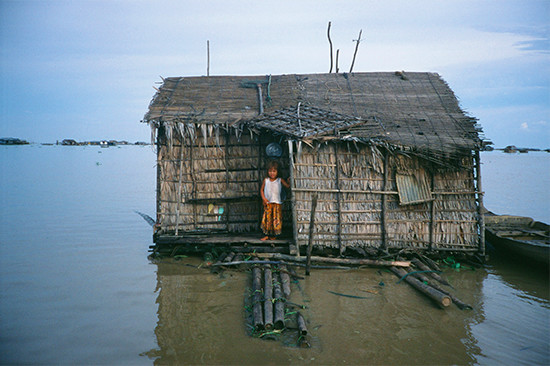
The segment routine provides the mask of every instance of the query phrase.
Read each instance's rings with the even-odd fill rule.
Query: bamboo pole
[[[435,223],[434,225],[435,217],[435,201],[434,199],[430,201],[430,213],[429,234],[429,250],[431,251],[433,250],[434,238],[434,229]],[[431,190],[433,193],[435,186],[435,178],[433,173],[434,172],[430,170],[431,184]]]
[[[227,263],[232,262],[235,256],[235,253],[234,252],[230,252],[223,260],[224,263]]]
[[[281,288],[281,284],[279,280],[281,278],[276,276],[273,285],[274,307],[274,313],[273,317],[275,329],[279,330],[284,329],[285,325],[284,316],[284,307],[285,307],[284,303],[285,299],[282,292]]]
[[[347,193],[366,194],[370,194],[393,195],[398,195],[398,191],[380,191],[368,190],[370,191],[363,190],[359,190],[337,189],[328,189],[308,188],[296,188],[295,191],[300,192],[307,192],[330,193]]]
[[[176,209],[176,222],[175,235],[178,235],[179,229],[180,212],[181,198],[182,185],[183,169],[183,164],[184,150],[183,146],[180,146],[180,157],[179,174],[178,189]],[[183,142],[183,136],[180,136]]]
[[[381,199],[382,199],[381,206],[381,244],[380,249],[385,250],[387,246],[387,203],[386,194],[382,194]],[[386,152],[385,150],[383,158],[384,159],[383,164],[384,164],[383,169],[383,185],[382,189],[385,193],[388,188],[388,159],[389,159],[387,150]]]
[[[207,40],[207,76],[209,76],[210,72],[210,53],[209,40]]]
[[[264,330],[264,323],[262,309],[262,296],[261,279],[261,275],[262,271],[260,267],[256,266],[252,268],[252,276],[253,306],[253,325],[256,330]]]
[[[189,147],[190,169],[190,173],[192,184],[192,195],[193,199],[197,199],[197,194],[195,177],[194,170],[195,172],[194,157],[193,159],[194,142],[190,140]],[[196,231],[197,227],[197,209],[195,204],[193,204],[193,218],[194,228]]]
[[[342,239],[341,235],[342,227],[342,223],[341,200],[341,193],[337,193],[337,224],[338,246],[340,255],[343,255],[345,248],[342,244]],[[335,142],[333,145],[335,160],[335,169],[336,187],[339,191],[340,188],[339,173],[339,166],[338,147]]]
[[[297,257],[300,257],[300,249],[298,239],[297,225],[296,198],[296,194],[295,171],[294,173],[295,166],[293,150],[293,141],[288,139],[288,145],[290,162],[289,173],[290,177],[291,193],[291,205],[292,215],[293,235],[293,239],[297,249],[296,254]]]
[[[370,259],[356,259],[338,258],[334,258],[313,256],[309,258],[312,262],[321,263],[346,264],[347,265],[361,265],[384,266],[407,267],[411,266],[409,261],[390,261]],[[294,262],[302,263],[306,262],[307,258],[303,257],[298,258],[294,256],[277,253],[257,253],[256,256],[260,258],[276,259],[289,261]]]
[[[313,243],[314,228],[315,222],[315,212],[317,204],[317,195],[316,193],[313,197],[312,202],[310,219],[309,228],[309,237],[307,250],[306,273],[306,275],[310,276],[311,255]]]
[[[479,237],[479,251],[481,256],[485,257],[485,227],[483,209],[483,195],[482,190],[481,167],[481,163],[479,150],[477,150],[475,156],[476,178],[476,191],[481,192],[477,194],[478,207],[478,211],[479,229],[480,230]]]
[[[306,336],[308,333],[308,332],[305,320],[300,312],[297,312],[296,317],[297,315],[297,322],[299,331],[302,336]]]
[[[259,113],[260,115],[263,114],[264,110],[263,105],[262,88],[261,82],[256,85],[258,91],[259,109]]]
[[[345,193],[368,194],[391,195],[397,195],[400,194],[396,191],[392,191],[360,190],[336,189],[328,189],[306,188],[296,188],[295,190],[298,192],[308,192],[331,193]],[[446,192],[440,191],[432,192],[432,194],[437,195],[470,195],[483,194],[483,192],[477,191],[464,191],[450,192]]]
[[[328,24],[327,35],[330,47],[330,66],[329,73],[333,72],[332,71],[333,65],[333,47],[332,42],[330,37],[330,33],[331,23],[330,20]]]
[[[352,73],[353,68],[355,61],[356,56],[361,39],[362,30],[360,30],[358,38],[356,41],[356,45],[352,61],[350,68],[349,74],[350,73]]]
[[[267,264],[264,270],[264,323],[265,329],[269,330],[273,328],[273,304],[272,300],[273,296],[273,287],[272,272],[270,267]]]
[[[432,300],[439,306],[443,308],[448,307],[452,302],[451,298],[447,295],[439,291],[432,287],[425,284],[416,278],[408,276],[408,272],[403,269],[395,267],[388,268],[397,276],[405,280],[409,284],[420,292],[427,296]]]
[[[261,135],[257,137],[258,139],[258,157],[257,166],[258,182],[260,183],[260,187],[258,187],[258,192],[260,188],[263,181],[265,177],[262,170],[262,163],[264,160],[263,154],[264,152],[264,148],[262,145]],[[259,203],[258,208],[258,216],[261,220],[262,219],[263,211],[263,205]]]
[[[287,269],[287,266],[283,264],[282,263],[279,267],[281,282],[283,292],[286,298],[289,298],[290,296],[291,291],[290,286],[290,278],[289,273]]]

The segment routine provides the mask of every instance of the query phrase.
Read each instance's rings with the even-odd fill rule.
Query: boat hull
[[[527,217],[501,215],[487,214],[485,217],[485,230],[486,240],[498,250],[512,255],[516,255],[533,262],[550,266],[550,236],[549,225],[539,222]]]

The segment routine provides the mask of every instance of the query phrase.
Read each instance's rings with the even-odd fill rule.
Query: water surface
[[[5,364],[316,364],[437,364],[526,365],[550,363],[550,308],[548,272],[493,255],[486,269],[446,268],[445,273],[460,298],[475,308],[464,312],[454,306],[441,310],[383,269],[367,268],[343,271],[315,270],[310,277],[293,284],[292,301],[309,306],[304,312],[311,335],[312,349],[296,348],[291,338],[280,341],[268,341],[250,337],[245,324],[245,299],[249,294],[249,276],[248,272],[226,271],[216,276],[201,266],[200,257],[151,263],[146,257],[151,240],[151,228],[134,210],[155,216],[155,157],[150,147],[128,146],[117,148],[46,146],[0,146],[0,198],[1,202],[0,241],[0,363]],[[549,222],[548,195],[550,154],[511,155],[494,152],[482,154],[483,188],[487,207],[495,212],[526,215]],[[328,291],[365,297],[358,299],[334,295]]]

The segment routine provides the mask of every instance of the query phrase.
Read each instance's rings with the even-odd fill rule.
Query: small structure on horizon
[[[9,137],[10,138],[0,138],[0,145],[25,145],[29,144],[29,142],[25,140],[17,138],[13,138]]]
[[[483,148],[484,140],[476,120],[461,109],[453,92],[441,77],[434,73],[401,72],[307,74],[303,75],[182,77],[166,78],[151,102],[143,121],[151,126],[152,141],[157,147],[157,196],[156,231],[153,237],[156,247],[166,246],[170,251],[200,249],[217,241],[227,243],[247,232],[258,236],[262,210],[259,189],[269,159],[279,160],[283,177],[290,177],[291,191],[284,204],[284,226],[287,242],[301,249],[308,245],[311,214],[315,216],[312,241],[315,250],[330,250],[342,254],[349,248],[396,250],[405,248],[423,251],[459,252],[484,254],[481,178],[479,151]],[[318,196],[317,209],[312,213],[313,194]]]

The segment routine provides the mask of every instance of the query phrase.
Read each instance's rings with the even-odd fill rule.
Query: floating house
[[[157,152],[157,202],[155,246],[172,251],[197,249],[217,243],[227,245],[258,245],[262,207],[259,190],[269,159],[280,162],[280,175],[290,178],[291,187],[284,204],[284,235],[272,244],[303,250],[311,238],[313,248],[342,254],[349,248],[463,252],[484,254],[481,177],[479,152],[485,144],[477,121],[461,109],[454,93],[438,74],[421,72],[378,72],[253,76],[174,77],[165,79],[151,102],[143,121],[150,125]]]

